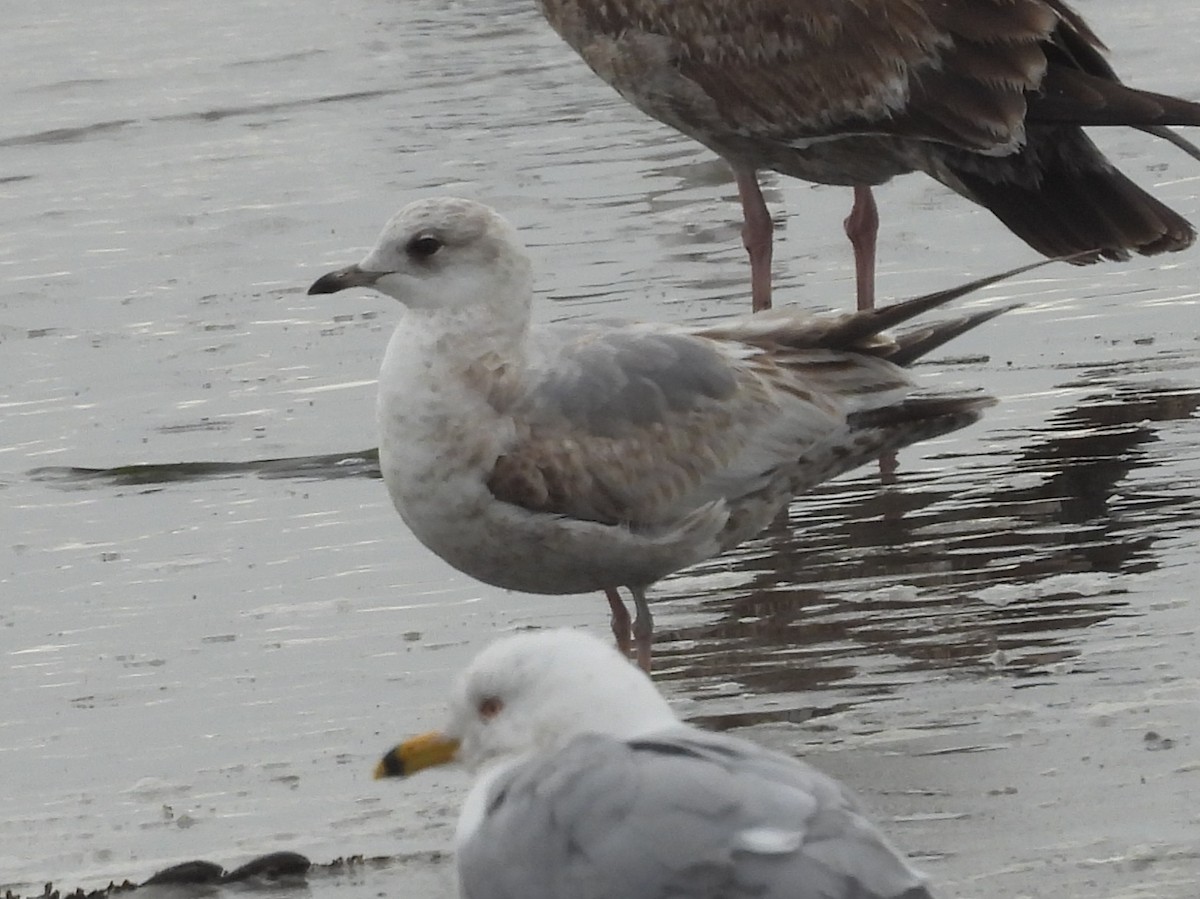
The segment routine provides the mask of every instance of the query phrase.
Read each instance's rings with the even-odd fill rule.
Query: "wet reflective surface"
[[[593,78],[524,0],[297,5],[214,3],[154,13],[109,0],[80,16],[72,4],[48,3],[12,12],[0,41],[13,74],[3,92],[0,285],[0,886],[28,892],[145,877],[173,862],[209,857],[229,868],[270,850],[300,851],[317,862],[359,854],[383,861],[310,874],[310,892],[453,894],[446,850],[466,778],[452,771],[400,785],[369,780],[375,757],[398,737],[436,725],[449,677],[497,631],[548,623],[608,631],[600,597],[533,597],[496,591],[457,575],[414,543],[391,508],[372,459],[374,375],[395,316],[388,300],[362,293],[306,297],[316,274],[358,258],[394,209],[418,196],[457,192],[495,205],[522,228],[538,270],[538,315],[710,319],[749,305],[733,183],[709,154],[636,113]],[[917,371],[932,389],[977,385],[1003,400],[977,427],[904,452],[894,485],[866,469],[815,490],[755,542],[658,585],[659,680],[688,718],[797,752],[856,788],[946,896],[1190,897],[1200,876],[1197,519],[1200,514],[1200,251],[1117,266],[1044,269],[966,300],[969,308],[1018,300],[1025,305],[956,341]],[[906,297],[1028,261],[1031,255],[986,214],[915,176],[881,190],[880,293]],[[845,308],[853,295],[851,258],[840,229],[850,192],[777,180],[767,194],[782,228],[775,271],[780,299]],[[1200,97],[1200,69],[1173,30],[1192,20],[1183,0],[1146,7],[1098,0],[1079,3],[1130,83]],[[1169,146],[1133,132],[1099,136],[1123,170],[1194,220],[1200,220],[1200,167]]]

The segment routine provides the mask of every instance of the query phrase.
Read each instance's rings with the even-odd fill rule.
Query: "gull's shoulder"
[[[735,394],[749,348],[740,343],[709,338],[692,328],[667,324],[598,322],[586,324],[563,324],[531,328],[526,348],[526,392],[521,400],[521,410],[527,414],[557,413],[597,435],[615,435],[631,427],[653,423],[672,411],[690,410],[706,402],[727,400]]]
[[[845,429],[848,415],[893,404],[913,387],[910,375],[887,358],[894,345],[879,333],[882,325],[915,313],[909,301],[868,316],[814,316],[792,310],[739,317],[708,325],[594,324],[547,325],[530,329],[522,371],[497,398],[514,435],[485,480],[495,498],[531,511],[611,524],[648,532],[671,527],[703,505],[759,496],[769,504],[782,495],[782,476],[812,452],[820,456]]]
[[[466,894],[473,897],[574,895],[784,897],[791,899],[882,899],[927,897],[922,878],[884,838],[845,787],[805,763],[736,738],[703,732],[682,725],[626,741],[599,734],[581,734],[556,752],[534,756],[508,769],[488,785],[483,814],[460,848],[460,871]],[[529,862],[518,867],[504,864],[515,857]]]
[[[831,428],[832,414],[809,396],[778,388],[755,357],[763,351],[737,341],[722,341],[673,326],[628,325],[534,329],[531,333],[527,367],[502,412],[511,423],[515,436],[486,479],[490,490],[500,500],[534,511],[648,530],[671,527],[707,503],[735,498],[763,486],[779,465],[791,463],[799,447],[825,434]]]

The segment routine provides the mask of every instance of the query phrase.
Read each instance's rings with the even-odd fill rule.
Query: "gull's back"
[[[839,439],[846,414],[885,403],[908,390],[911,381],[898,367],[880,360],[814,350],[781,358],[779,353],[733,340],[718,340],[687,331],[636,326],[533,330],[528,363],[521,390],[513,394],[504,413],[512,417],[517,439],[497,464],[489,483],[497,497],[529,508],[585,520],[647,528],[659,527],[712,501],[734,502],[761,489],[783,469],[792,468],[807,452]],[[839,368],[840,378],[832,377],[831,366]]]
[[[912,398],[915,383],[903,365],[1004,310],[993,310],[933,325],[894,342],[880,332],[981,285],[976,283],[890,306],[869,314],[818,317],[787,310],[737,318],[707,328],[654,325],[548,325],[532,328],[526,342],[524,370],[508,392],[495,398],[499,413],[512,423],[514,436],[488,476],[487,487],[497,499],[528,510],[650,533],[672,528],[707,504],[722,503],[729,511],[718,542],[729,548],[762,528],[791,495],[913,442],[946,433],[975,421],[991,400],[979,395]]]
[[[484,817],[459,848],[458,863],[463,895],[469,899],[656,899],[660,897],[719,899],[931,899],[922,878],[864,815],[857,801],[842,785],[803,763],[738,739],[681,726],[627,741],[597,734],[580,735],[556,752],[536,756],[508,770],[490,784]]]

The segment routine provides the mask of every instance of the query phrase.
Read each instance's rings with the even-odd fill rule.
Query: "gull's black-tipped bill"
[[[430,732],[409,739],[393,747],[378,762],[373,773],[375,779],[409,776],[426,768],[449,763],[455,759],[459,748],[459,741],[438,732]]]
[[[513,635],[486,648],[457,680],[448,716],[462,731],[465,767],[480,773],[463,805],[455,837],[459,895],[473,899],[659,899],[663,897],[698,899],[934,899],[925,877],[887,840],[844,785],[798,759],[724,733],[705,732],[680,721],[652,681],[601,641],[578,630],[541,630]]]
[[[373,773],[376,779],[406,776],[405,764],[399,746],[391,748],[379,761]]]
[[[314,282],[307,291],[307,295],[330,294],[354,287],[370,287],[385,273],[368,271],[355,264],[323,275]]]

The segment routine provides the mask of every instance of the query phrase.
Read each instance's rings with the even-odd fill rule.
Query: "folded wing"
[[[628,742],[590,733],[576,738],[560,751],[524,762],[491,785],[485,817],[459,848],[459,872],[467,899],[536,899],[555,897],[727,897],[731,899],[930,899],[922,879],[864,815],[856,800],[838,783],[802,763],[737,739],[680,728]]]
[[[496,463],[487,484],[497,498],[536,511],[646,530],[667,527],[702,505],[721,500],[733,502],[764,487],[783,468],[796,465],[808,453],[840,438],[853,411],[891,403],[909,389],[910,379],[898,366],[872,356],[820,349],[790,351],[693,333],[630,326],[625,328],[565,329],[533,333],[531,365],[524,385],[504,411],[514,422],[516,440]]]

